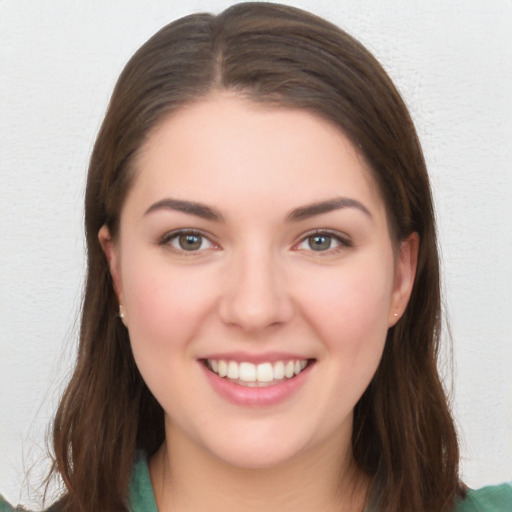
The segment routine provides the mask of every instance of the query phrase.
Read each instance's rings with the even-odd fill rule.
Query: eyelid
[[[302,234],[299,240],[295,243],[293,247],[297,250],[302,250],[320,255],[325,254],[330,254],[338,252],[344,250],[353,246],[353,242],[349,236],[339,232],[327,229],[316,229],[309,232]],[[300,249],[298,246],[303,243],[309,238],[314,236],[326,236],[331,238],[337,241],[339,245],[333,248],[330,248],[324,251],[315,251],[312,249]]]
[[[213,236],[199,229],[191,228],[181,228],[167,232],[157,240],[158,245],[167,246],[174,251],[181,254],[192,255],[200,253],[210,249],[219,249],[220,245],[215,241]],[[298,241],[291,247],[296,250],[302,250],[314,253],[322,254],[330,254],[352,247],[353,243],[350,237],[337,231],[326,229],[315,229],[301,235]],[[197,235],[207,240],[212,245],[204,249],[193,250],[189,251],[172,246],[169,242],[183,234]],[[300,249],[299,245],[305,242],[308,238],[315,236],[325,236],[333,239],[340,244],[333,248],[330,248],[324,251],[315,251],[312,249]]]
[[[178,253],[186,255],[192,255],[200,253],[210,249],[217,249],[221,246],[213,239],[213,236],[199,229],[191,228],[182,228],[180,229],[174,230],[167,232],[158,239],[157,244],[163,246],[168,246],[172,250]],[[211,247],[189,251],[172,246],[170,242],[181,235],[188,235],[186,234],[199,236],[211,243]]]

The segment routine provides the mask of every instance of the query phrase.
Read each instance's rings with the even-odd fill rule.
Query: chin
[[[218,454],[217,457],[219,458],[226,464],[233,467],[249,470],[268,469],[276,468],[285,464],[294,458],[295,453],[276,453],[275,451],[267,452],[260,450],[255,450],[253,447],[242,451]]]
[[[299,439],[294,440],[287,436],[266,435],[258,438],[248,436],[233,442],[232,437],[214,446],[210,446],[210,453],[216,458],[222,460],[225,464],[242,469],[269,469],[285,465],[293,460],[306,450],[305,444]]]

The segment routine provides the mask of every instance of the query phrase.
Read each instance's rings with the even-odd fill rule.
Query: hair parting
[[[355,408],[352,448],[357,465],[371,478],[371,500],[380,512],[450,512],[456,497],[464,494],[458,474],[458,442],[447,399],[437,370],[441,310],[437,245],[431,193],[425,163],[416,132],[404,102],[380,64],[361,44],[337,27],[297,8],[257,2],[237,4],[219,15],[197,14],[182,18],[161,29],[134,54],[119,77],[91,156],[85,199],[85,224],[87,248],[87,269],[77,361],[70,381],[61,401],[53,426],[54,473],[62,477],[66,490],[59,504],[61,511],[126,510],[128,486],[136,450],[152,455],[165,440],[163,412],[142,379],[134,361],[127,330],[117,316],[118,304],[107,263],[98,239],[99,229],[106,224],[114,238],[117,234],[121,210],[137,170],[137,160],[150,133],[163,119],[189,104],[218,91],[229,91],[268,107],[302,109],[320,116],[347,135],[366,161],[386,205],[391,232],[397,243],[417,231],[420,241],[416,279],[408,307],[399,322],[389,330],[382,360],[375,376]]]

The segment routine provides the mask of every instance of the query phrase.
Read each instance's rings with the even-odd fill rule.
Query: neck
[[[369,480],[356,470],[350,447],[350,441],[338,444],[339,449],[333,450],[333,444],[329,443],[275,466],[267,468],[244,468],[231,465],[199,447],[180,431],[174,428],[167,428],[166,441],[150,461],[150,472],[159,512],[182,512],[204,510],[215,512],[278,510],[282,512],[320,511],[325,512],[364,511]]]

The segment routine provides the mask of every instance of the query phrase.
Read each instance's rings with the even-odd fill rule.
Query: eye
[[[296,247],[299,250],[305,250],[319,252],[325,252],[350,247],[351,243],[346,239],[339,235],[328,232],[315,232],[305,237]]]
[[[170,233],[163,238],[161,242],[162,246],[166,244],[179,251],[194,252],[213,248],[215,246],[212,241],[203,234],[196,231],[180,231],[178,232]]]

